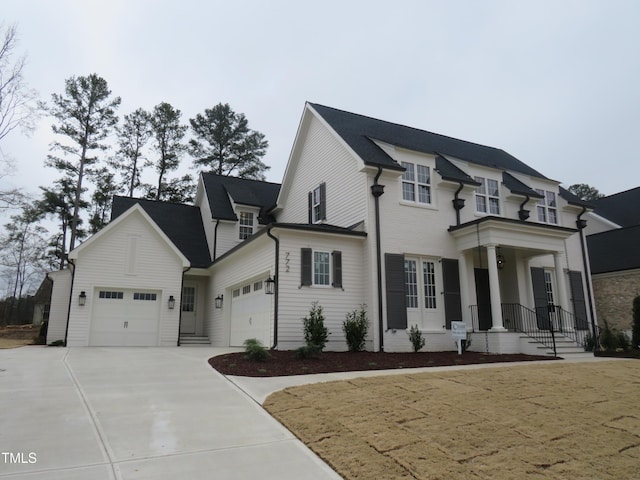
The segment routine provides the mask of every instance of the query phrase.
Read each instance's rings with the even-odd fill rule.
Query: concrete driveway
[[[222,351],[210,348],[80,348],[25,347],[0,351],[0,479],[10,478],[59,480],[146,479],[293,479],[337,479],[341,478],[242,391],[208,366],[206,359]]]

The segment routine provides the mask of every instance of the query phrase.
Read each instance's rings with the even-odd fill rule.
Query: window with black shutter
[[[343,288],[342,281],[342,255],[340,251],[332,251],[332,271],[333,277],[332,286],[335,288]]]
[[[387,324],[387,329],[407,329],[407,313],[405,299],[404,255],[385,253],[385,268]]]
[[[308,286],[312,285],[312,250],[309,248],[301,248],[301,286]]]

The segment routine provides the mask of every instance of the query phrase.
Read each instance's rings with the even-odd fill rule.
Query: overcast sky
[[[640,162],[637,143],[640,127],[640,2],[635,0],[433,1],[323,0],[319,2],[292,1],[116,0],[1,0],[0,20],[19,25],[19,51],[28,54],[27,80],[47,102],[53,93],[63,93],[65,78],[96,73],[105,78],[114,94],[122,98],[119,116],[166,101],[182,111],[184,121],[222,101],[248,117],[250,127],[264,133],[271,144],[264,162],[271,166],[266,179],[280,183],[305,102],[309,101],[503,149],[547,176],[565,184],[588,183],[608,195],[640,185]],[[57,172],[43,167],[51,140],[51,118],[43,118],[30,139],[14,131],[2,144],[3,153],[14,158],[18,168],[9,183],[33,193],[59,176]]]

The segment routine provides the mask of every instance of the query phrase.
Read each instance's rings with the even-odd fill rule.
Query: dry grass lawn
[[[635,360],[536,365],[365,378],[288,388],[269,397],[263,406],[346,479],[520,479],[524,478],[579,480],[640,479],[640,362]]]
[[[0,336],[0,349],[16,348],[19,347],[32,344],[34,339],[24,339],[2,338]]]

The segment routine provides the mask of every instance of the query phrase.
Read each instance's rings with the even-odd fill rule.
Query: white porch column
[[[492,326],[491,331],[506,331],[503,324],[503,320],[501,308],[501,304],[500,287],[498,274],[496,250],[496,244],[490,244],[486,246],[489,278],[491,308],[492,320]]]
[[[559,305],[564,311],[569,311],[568,307],[567,298],[567,290],[564,272],[563,264],[564,256],[563,252],[555,252],[554,255],[555,278],[558,292],[555,301],[556,305]],[[570,327],[567,325],[562,326],[565,328]]]
[[[462,320],[466,323],[468,327],[472,327],[472,323],[469,308],[470,303],[469,292],[469,279],[466,253],[461,252],[458,259],[460,287],[460,291],[462,314]]]

